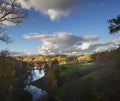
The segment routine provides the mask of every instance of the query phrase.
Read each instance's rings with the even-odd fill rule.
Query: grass
[[[93,82],[95,79],[95,72],[96,68],[95,70],[92,63],[90,64],[81,64],[65,65],[61,65],[58,71],[58,76],[57,74],[58,82],[58,88],[56,92],[56,95],[63,100],[74,98],[76,98],[83,101],[94,101],[96,97],[96,96],[93,92],[92,86],[94,86],[93,83]]]
[[[89,63],[87,64],[72,64],[60,65],[60,66],[54,74],[49,73],[49,75],[47,77],[49,76],[49,78],[54,75],[55,77],[56,75],[56,79],[54,78],[53,82],[56,81],[57,81],[57,86],[55,90],[55,93],[54,93],[56,97],[60,99],[61,101],[65,101],[69,99],[75,98],[83,101],[96,101],[96,96],[92,88],[93,88],[94,84],[93,83],[95,80],[95,72],[96,70],[93,65],[94,65],[93,63]],[[50,79],[51,83],[52,84],[48,84],[45,79],[45,83],[47,87],[48,85],[50,89],[52,87],[52,89],[55,88],[55,87],[50,86],[54,84],[52,82]],[[40,81],[39,79],[36,83],[35,81],[35,85],[41,85]],[[39,87],[42,88],[42,87],[43,86]]]
[[[89,63],[87,64],[68,64],[60,65],[59,73],[59,77],[60,75],[61,77],[71,73],[74,71],[82,71],[86,69],[91,67],[92,66],[92,62],[91,64]]]

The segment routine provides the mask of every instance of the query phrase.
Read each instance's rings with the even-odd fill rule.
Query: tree
[[[108,23],[110,24],[109,29],[110,34],[113,34],[119,31],[120,29],[120,15],[117,16],[117,17],[109,20]]]
[[[0,40],[7,43],[11,42],[10,37],[6,34],[4,34],[4,32],[3,28],[4,30],[3,25],[4,25],[9,23],[18,25],[18,24],[22,22],[23,18],[25,18],[27,15],[26,11],[17,3],[17,0],[0,0]]]
[[[11,98],[11,93],[13,88],[13,84],[14,85],[16,80],[15,73],[14,64],[15,66],[15,60],[13,58],[9,57],[0,57],[0,101],[11,101],[10,98],[11,100],[10,96]]]
[[[23,18],[26,17],[25,9],[24,11],[19,4],[18,5],[17,0],[1,0],[0,3],[0,21],[1,23],[5,21],[11,22],[15,24],[20,24],[18,23],[22,22]]]
[[[51,68],[57,68],[59,65],[59,63],[57,59],[55,59],[51,61]]]
[[[9,55],[9,51],[7,50],[2,50],[0,53],[0,57],[8,57]]]
[[[26,62],[19,61],[14,58],[9,56],[9,51],[7,50],[2,50],[0,53],[0,101],[31,101],[31,96],[32,98],[31,94],[28,93],[30,92],[24,91],[25,86],[26,86],[24,81],[26,80],[28,76],[27,67],[28,63]]]
[[[5,31],[6,29],[1,26],[0,27],[0,41],[2,41],[7,43],[11,43],[12,41],[10,37],[6,34],[5,35]]]
[[[77,57],[75,56],[67,56],[66,59],[68,64],[72,64],[77,63]]]

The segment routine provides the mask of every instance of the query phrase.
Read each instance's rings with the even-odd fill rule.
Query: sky
[[[5,42],[0,42],[0,50],[4,50],[6,49],[10,51],[11,55],[15,56],[22,55],[37,55],[35,54],[44,55],[63,54],[72,55],[76,55],[90,53],[98,52],[111,49],[114,47],[117,47],[120,42],[120,36],[119,32],[114,35],[110,35],[108,29],[109,25],[107,21],[110,19],[115,17],[120,14],[120,0],[18,0],[18,4],[20,4],[24,9],[28,11],[28,16],[17,26],[11,23],[5,21],[1,23],[6,26],[6,30],[7,29],[5,33],[9,35],[12,38],[13,42],[9,44],[3,43]]]

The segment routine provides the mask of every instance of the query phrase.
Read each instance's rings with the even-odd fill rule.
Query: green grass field
[[[60,65],[59,73],[60,71],[59,76],[64,76],[71,73],[75,71],[79,71],[77,72],[82,71],[88,68],[91,68],[92,64],[93,63],[89,63],[87,64],[68,64]]]
[[[93,88],[94,88],[94,82],[96,78],[95,77],[95,72],[96,70],[94,66],[93,67],[93,63],[88,63],[90,64],[80,64],[60,65],[57,75],[58,81],[58,88],[56,92],[56,96],[59,96],[60,99],[65,100],[67,99],[76,98],[83,101],[95,101],[96,99],[96,95]]]

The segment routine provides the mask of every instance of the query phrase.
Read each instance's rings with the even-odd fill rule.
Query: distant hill
[[[28,62],[48,62],[48,61],[57,59],[60,65],[61,64],[69,64],[81,62],[86,61],[91,61],[92,59],[91,58],[91,54],[87,54],[83,55],[76,56],[70,55],[59,55],[45,56],[38,56],[40,55],[36,56],[22,56],[14,57],[18,60]]]

